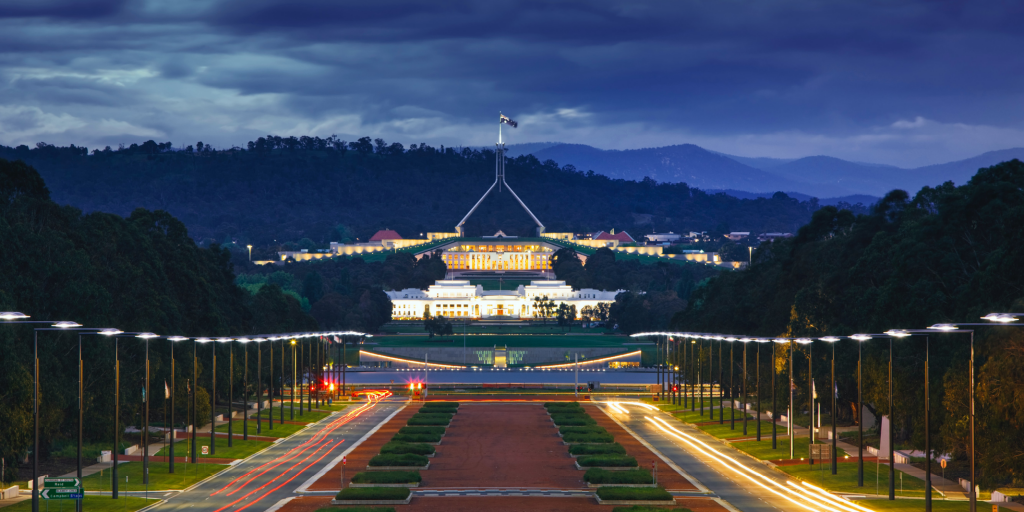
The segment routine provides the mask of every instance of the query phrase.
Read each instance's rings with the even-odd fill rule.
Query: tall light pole
[[[837,447],[836,415],[837,399],[837,389],[835,375],[835,347],[840,338],[832,336],[818,338],[822,341],[825,341],[831,344],[832,348],[831,373],[831,386],[830,393],[832,398],[830,407],[831,425],[831,438],[832,442],[831,455],[831,474],[837,475],[837,455],[836,451]]]
[[[243,388],[243,440],[248,440],[248,358],[248,351],[247,346],[252,340],[248,338],[242,337],[235,340],[242,344],[244,355]]]
[[[215,455],[215,433],[216,425],[215,421],[216,415],[216,382],[217,384],[216,372],[217,367],[216,360],[216,343],[212,343],[214,339],[202,337],[194,339],[197,343],[211,343],[211,350],[212,366],[211,383],[210,404],[211,408],[210,415],[210,455]],[[193,459],[198,459],[195,450],[195,446],[193,446]],[[197,418],[196,423],[198,423],[198,416],[196,412]],[[196,428],[197,424],[192,427]]]
[[[777,386],[775,381],[775,377],[777,372],[775,368],[775,350],[773,346],[772,375],[772,386],[773,390],[772,395],[772,421],[772,448],[777,450],[777,419],[779,415],[777,410],[776,391]],[[784,338],[773,339],[773,343],[781,345],[789,342],[789,340]],[[791,433],[791,424],[786,426]],[[790,384],[790,390],[793,388]]]
[[[263,392],[262,369],[262,347],[259,345],[267,339],[258,337],[253,339],[257,344],[257,368],[257,424],[257,435],[261,434],[261,423],[262,401]]]
[[[234,379],[233,354],[234,338],[222,337],[215,340],[220,343],[227,343],[229,347],[229,388],[228,411],[228,434],[227,438],[228,442],[228,447],[233,447],[233,383]]]
[[[735,390],[734,375],[735,371],[734,364],[734,348],[735,344],[731,342],[736,341],[736,338],[730,338],[730,380],[730,391],[729,395],[731,400],[733,403],[731,408],[730,429],[735,431]]]
[[[813,340],[806,338],[799,338],[794,341],[800,344],[804,344],[808,346],[808,389],[809,421],[809,434],[808,432],[809,446],[813,443],[814,439],[814,390],[812,366],[812,354]],[[809,465],[813,465],[813,458],[808,456]],[[795,416],[795,405],[793,412]]]
[[[171,380],[171,387],[170,395],[171,399],[170,414],[170,428],[169,463],[168,472],[172,474],[175,472],[175,441],[176,437],[175,432],[175,397],[176,393],[175,380],[175,369],[174,346],[176,342],[188,340],[190,338],[179,336],[170,336],[165,338],[171,342],[170,348],[171,368],[170,366]]]
[[[858,393],[858,409],[857,413],[858,421],[858,487],[864,487],[863,443],[863,399],[862,352],[863,342],[871,340],[873,336],[866,334],[856,334],[850,337],[858,342],[858,360],[857,371]]]
[[[247,245],[249,258],[250,263],[252,261],[251,254],[253,245]]]
[[[149,439],[149,405],[151,400],[150,391],[149,346],[149,339],[160,337],[153,333],[144,332],[136,335],[135,337],[143,339],[145,344],[144,387],[142,395],[143,403],[142,439],[143,449],[143,483],[148,485],[149,481],[148,475],[149,449],[148,445]]]
[[[296,344],[296,339],[290,339],[290,344],[292,348],[293,374],[293,380],[292,378],[290,397],[291,401],[290,412],[290,419],[294,420],[295,391],[296,377],[297,369],[296,352],[295,348]],[[300,408],[301,406],[301,400],[300,402]]]
[[[748,415],[746,411],[747,387],[748,374],[747,371],[747,347],[750,340],[749,338],[740,339],[744,342],[743,349],[742,382],[741,399],[743,414],[743,434],[747,436],[748,430]],[[759,422],[759,416],[758,418],[758,424]]]

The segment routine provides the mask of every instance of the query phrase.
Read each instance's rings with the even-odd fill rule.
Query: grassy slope
[[[203,479],[228,467],[227,465],[213,464],[187,464],[179,463],[175,465],[176,474],[168,474],[168,463],[150,461],[149,490],[160,490],[183,489]],[[125,491],[125,476],[128,476],[128,491],[136,491],[145,489],[142,478],[142,462],[131,462],[118,465],[119,491]],[[86,491],[111,491],[111,471],[105,470],[101,473],[96,473],[83,478],[83,486]]]
[[[247,457],[271,445],[271,442],[259,441],[252,440],[244,441],[240,437],[233,440],[233,447],[228,447],[228,442],[226,438],[216,438],[216,453],[205,456],[201,454],[201,447],[199,457],[200,463],[205,458],[240,459]],[[185,456],[185,451],[184,440],[180,440],[176,446],[176,456]],[[198,446],[208,446],[210,441],[209,436],[201,437],[196,441]],[[162,456],[167,456],[169,451],[166,447],[156,454]]]

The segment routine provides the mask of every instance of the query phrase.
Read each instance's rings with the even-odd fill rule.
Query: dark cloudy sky
[[[632,148],[687,143],[737,155],[787,157],[826,154],[854,160],[914,166],[968,157],[986,151],[1024,145],[1024,2],[907,0],[731,1],[727,0],[611,1],[380,0],[356,2],[333,0],[0,0],[0,144],[71,143],[93,147],[153,139],[185,145],[201,140],[219,147],[242,145],[260,135],[379,136],[389,141],[454,145],[492,145],[499,109],[521,122],[508,142],[556,141],[585,143],[604,148]]]

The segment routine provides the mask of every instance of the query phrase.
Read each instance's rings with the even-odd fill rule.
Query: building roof
[[[597,234],[594,240],[617,240],[623,243],[632,243],[636,241],[625,231],[621,231],[618,233],[612,234],[602,231]]]
[[[396,231],[392,230],[380,230],[371,237],[369,241],[373,242],[374,241],[391,240],[404,239]]]

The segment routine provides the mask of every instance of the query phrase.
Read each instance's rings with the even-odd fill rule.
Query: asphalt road
[[[205,481],[171,497],[154,509],[160,512],[178,511],[201,512],[233,512],[245,510],[260,512],[266,510],[285,498],[294,497],[297,489],[334,461],[375,427],[408,403],[406,399],[390,399],[359,407],[353,406],[334,414]]]
[[[799,491],[793,488],[785,476],[694,427],[679,421],[667,414],[636,405],[621,405],[629,414],[602,407],[609,415],[653,447],[714,494],[736,509],[745,512],[767,512],[801,510],[837,510],[829,501],[836,498],[822,496],[818,493]],[[647,418],[664,420],[660,424]]]

